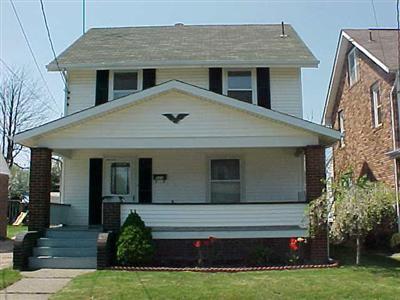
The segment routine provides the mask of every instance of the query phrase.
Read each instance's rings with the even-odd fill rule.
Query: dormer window
[[[358,81],[358,74],[357,55],[356,48],[354,48],[349,52],[348,57],[348,66],[349,82],[350,86],[351,86]]]
[[[110,74],[110,86],[111,84],[110,90],[111,94],[109,98],[110,99],[114,100],[136,92],[140,90],[141,81],[140,79],[141,75],[139,71],[111,71]]]
[[[256,103],[255,87],[256,85],[255,71],[251,69],[244,70],[240,69],[238,70],[226,70],[224,73],[225,80],[224,81],[224,93],[228,96],[239,100],[245,102],[252,103]]]

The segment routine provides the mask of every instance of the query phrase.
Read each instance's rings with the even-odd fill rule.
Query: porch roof
[[[122,110],[138,102],[142,102],[171,91],[174,91],[207,100],[257,117],[263,119],[276,122],[295,129],[300,130],[317,137],[320,145],[330,145],[340,138],[340,132],[321,125],[279,112],[236,100],[226,96],[222,95],[179,81],[173,80],[139,92],[134,94],[130,94],[115,101],[108,102],[101,105],[92,107],[20,133],[16,135],[14,139],[17,143],[30,147],[39,147],[38,142],[39,139],[45,139],[47,135],[56,133],[57,131],[75,126],[89,120],[108,114]]]

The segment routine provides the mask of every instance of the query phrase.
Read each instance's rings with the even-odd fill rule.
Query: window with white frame
[[[348,66],[349,82],[351,87],[355,82],[359,81],[358,80],[358,73],[357,56],[357,52],[355,46],[348,54]]]
[[[339,130],[341,134],[340,139],[340,146],[343,147],[344,147],[345,143],[344,144],[345,133],[344,114],[343,110],[340,110],[338,113],[338,118]]]
[[[254,96],[254,89],[253,70],[227,70],[225,74],[225,79],[226,95],[244,102],[253,103]]]
[[[119,162],[110,162],[110,195],[118,195],[120,196],[125,195],[129,195],[131,191],[130,183],[130,179],[131,167],[129,162],[117,161]]]
[[[210,162],[210,199],[212,203],[235,203],[240,202],[240,159],[211,159]]]
[[[381,124],[382,126],[382,104],[381,102],[379,88],[379,84],[377,83],[371,86],[371,98],[373,109],[373,113],[374,127],[379,127]]]
[[[139,73],[136,71],[115,71],[111,73],[112,75],[112,99],[116,99],[138,91],[139,89]]]

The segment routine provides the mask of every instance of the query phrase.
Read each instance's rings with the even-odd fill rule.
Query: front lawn
[[[356,267],[350,264],[336,269],[329,269],[232,273],[205,273],[183,272],[135,272],[113,271],[99,271],[77,277],[60,292],[51,299],[277,299],[399,299],[400,291],[400,262],[385,257],[374,255],[363,256],[364,266]]]
[[[8,268],[6,269],[1,269],[0,272],[0,290],[5,288],[6,287],[19,280],[23,277],[21,275],[18,271]]]
[[[21,225],[17,226],[12,225],[8,225],[7,228],[7,238],[11,239],[11,238],[15,237],[18,233],[23,232],[24,232],[28,231],[28,227],[26,226]]]

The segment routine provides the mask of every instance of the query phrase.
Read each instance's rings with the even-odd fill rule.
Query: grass
[[[0,272],[0,290],[5,288],[6,287],[19,280],[23,277],[21,275],[18,271],[10,269],[11,268],[7,268],[5,269],[1,269]]]
[[[21,225],[19,226],[8,225],[7,228],[7,238],[11,239],[12,238],[16,236],[19,233],[28,231],[28,227],[26,226]]]
[[[400,291],[400,262],[383,256],[375,255],[363,255],[363,265],[359,267],[352,265],[353,257],[349,257],[346,252],[342,258],[345,266],[335,269],[300,270],[235,273],[204,273],[182,272],[135,272],[113,271],[98,271],[77,277],[51,299],[173,299],[331,299],[399,299]]]

